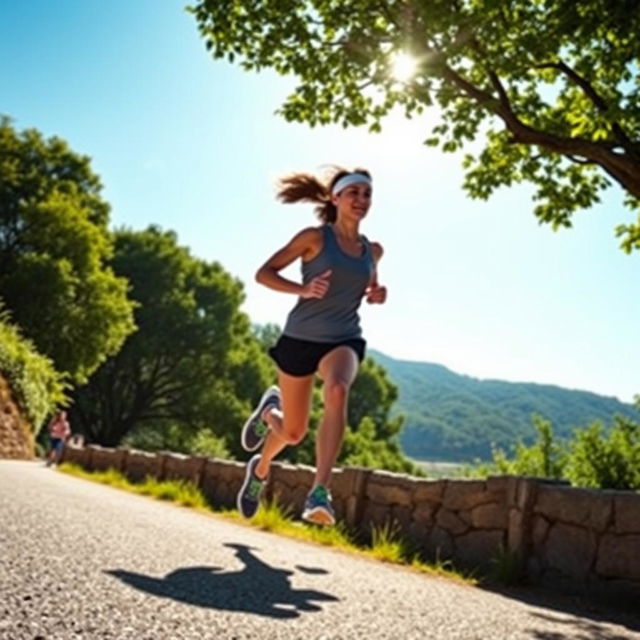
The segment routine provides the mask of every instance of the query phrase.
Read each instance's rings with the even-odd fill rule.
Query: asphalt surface
[[[269,533],[62,474],[39,463],[0,461],[0,640],[72,639],[306,639],[456,639],[619,640],[640,637],[640,620],[629,614],[609,612],[526,590],[506,595],[424,575]]]

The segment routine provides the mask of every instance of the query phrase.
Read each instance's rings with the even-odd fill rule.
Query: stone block
[[[372,527],[378,527],[383,525],[390,520],[391,513],[389,507],[385,505],[381,505],[373,502],[368,501],[364,508],[362,520],[362,530],[370,535]]]
[[[347,525],[356,530],[360,525],[365,501],[366,489],[372,470],[355,467],[350,467],[345,469],[341,479],[341,486],[339,491],[336,495],[340,497],[341,491],[344,502],[344,519]]]
[[[330,489],[334,501],[338,499],[342,500],[347,498],[352,493],[353,487],[353,477],[344,469],[340,468],[336,468],[332,470]]]
[[[412,517],[413,521],[421,525],[426,525],[431,526],[435,523],[434,515],[437,507],[431,502],[421,502],[417,504],[412,513]]]
[[[536,516],[533,518],[531,539],[535,553],[539,553],[544,546],[550,525],[548,521],[543,516]]]
[[[527,515],[533,507],[540,484],[540,479],[528,477],[515,477],[514,480],[515,495],[512,495],[512,489],[510,484],[508,490],[509,498],[514,500],[508,504],[514,506]]]
[[[525,518],[524,513],[514,507],[510,507],[508,515],[508,523],[507,546],[508,550],[513,553],[518,553],[522,554],[525,550],[527,542],[527,536],[528,532],[525,526]]]
[[[474,566],[487,568],[496,556],[504,542],[505,535],[503,531],[499,530],[486,530],[482,531],[472,531],[454,538],[454,559],[468,566]]]
[[[479,529],[506,529],[508,525],[508,518],[507,509],[505,504],[488,503],[472,509],[470,513],[472,527]]]
[[[640,533],[640,494],[636,494],[630,493],[622,495],[618,494],[614,499],[615,507],[615,531],[620,534],[635,533]],[[640,555],[640,548],[638,551]]]
[[[91,467],[93,471],[105,471],[109,469],[119,470],[119,457],[115,449],[114,449],[92,445],[92,450]]]
[[[283,501],[288,501],[291,490],[288,484],[286,484],[280,480],[272,477],[270,479],[270,497],[277,498],[278,502]]]
[[[148,475],[154,478],[158,477],[157,472],[159,465],[159,456],[153,453],[135,450],[130,450],[126,463],[125,476],[132,482],[143,482]]]
[[[585,528],[556,522],[550,529],[543,551],[543,562],[548,569],[578,580],[584,580],[588,574],[595,558],[597,543],[596,535]]]
[[[407,530],[412,520],[412,516],[410,507],[405,506],[401,505],[394,505],[391,510],[391,515],[392,521],[397,522],[402,532]]]
[[[573,524],[581,525],[599,532],[605,530],[611,518],[612,510],[612,499],[609,494],[595,490],[581,489],[562,486],[553,486],[541,485],[538,490],[537,500],[534,508],[534,512],[542,515],[551,521],[558,521]]]
[[[382,505],[390,505],[397,504],[407,506],[412,505],[412,488],[409,481],[401,476],[397,479],[391,480],[377,473],[370,476],[366,489],[366,497],[372,501]],[[388,485],[384,480],[389,480]]]
[[[341,522],[345,520],[346,516],[346,500],[342,498],[338,497],[333,499],[333,505],[336,516],[337,521]],[[302,508],[299,513],[302,514]]]
[[[489,476],[486,480],[486,489],[491,493],[496,495],[495,500],[506,499],[507,490],[511,476],[503,475],[499,476]]]
[[[114,460],[115,468],[123,474],[126,468],[126,461],[129,454],[129,450],[125,448],[119,448],[115,450]]]
[[[427,548],[429,552],[434,558],[442,560],[450,559],[453,555],[454,551],[453,539],[450,533],[438,526],[436,526],[430,531]]]
[[[459,535],[465,532],[469,529],[469,525],[466,523],[455,513],[443,507],[438,510],[436,517],[436,522],[438,526],[455,536]]]
[[[87,450],[84,448],[72,447],[65,446],[63,452],[63,456],[62,461],[67,462],[78,465],[85,468],[86,459],[88,456]]]
[[[205,464],[203,470],[200,482],[200,488],[203,494],[210,504],[216,506],[215,497],[215,489],[219,479],[216,473],[216,466],[212,464],[212,460],[208,459]]]
[[[240,484],[243,482],[246,464],[243,462],[218,459],[214,461],[217,468],[217,474],[221,481],[230,483],[237,482],[240,478]]]
[[[622,535],[604,534],[600,543],[596,565],[596,571],[599,576],[610,578],[626,579],[640,582],[640,535]]]
[[[228,482],[220,480],[215,486],[213,492],[213,505],[218,508],[236,508],[236,501],[237,491],[232,488]]]
[[[486,483],[483,481],[464,481],[466,480],[454,481],[447,482],[443,497],[443,506],[450,510],[455,511],[465,509],[469,510],[481,504],[494,501],[494,496],[486,490]]]
[[[290,473],[289,480],[290,486],[304,486],[309,490],[312,486],[315,475],[315,469],[307,465],[296,465]]]
[[[271,481],[278,485],[284,485],[289,488],[295,487],[294,477],[295,478],[296,467],[292,465],[280,463],[272,463],[269,474]]]
[[[164,453],[163,480],[172,480],[190,482],[197,484],[199,468],[198,459],[183,454],[173,453]]]
[[[414,522],[409,525],[407,532],[407,539],[420,551],[426,551],[428,547],[431,528]]]
[[[446,480],[436,480],[416,479],[414,482],[414,486],[412,498],[414,503],[419,503],[425,501],[429,501],[439,503],[441,502],[447,482]]]

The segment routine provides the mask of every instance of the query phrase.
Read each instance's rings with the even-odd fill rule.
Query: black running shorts
[[[276,363],[281,371],[291,376],[307,376],[316,372],[320,361],[327,353],[339,346],[347,346],[353,349],[361,363],[364,358],[366,345],[365,339],[357,338],[329,343],[322,343],[296,339],[282,334],[274,346],[269,349],[269,354]]]

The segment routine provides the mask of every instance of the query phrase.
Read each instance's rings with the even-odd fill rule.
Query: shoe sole
[[[324,509],[317,507],[309,511],[304,512],[302,516],[303,520],[315,524],[323,526],[331,526],[335,524],[335,518]]]
[[[260,439],[255,446],[249,447],[246,442],[246,434],[251,424],[255,420],[261,420],[261,414],[264,410],[264,402],[273,393],[272,388],[268,388],[263,394],[256,408],[244,424],[241,433],[241,445],[245,451],[251,452],[257,450],[263,442],[266,436]]]

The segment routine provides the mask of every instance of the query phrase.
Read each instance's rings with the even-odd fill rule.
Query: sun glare
[[[417,69],[417,60],[412,56],[404,52],[396,52],[391,59],[391,68],[393,76],[398,82],[405,82],[411,79]]]

